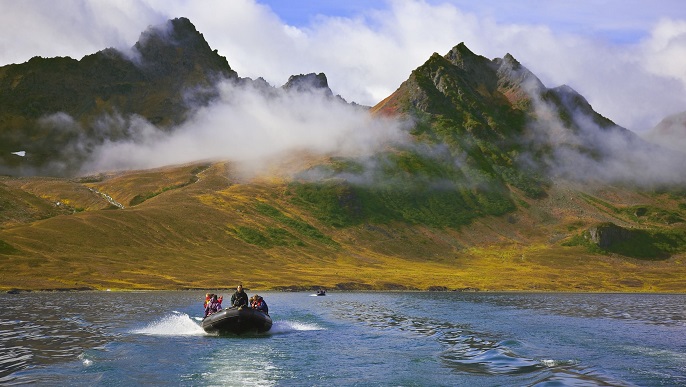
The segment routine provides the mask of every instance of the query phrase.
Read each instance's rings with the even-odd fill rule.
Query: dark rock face
[[[230,67],[226,59],[212,50],[202,35],[187,18],[178,18],[169,21],[163,26],[152,27],[143,33],[134,47],[141,56],[144,69],[146,73],[150,73],[154,76],[180,76],[182,80],[189,81],[185,77],[196,73],[210,78],[213,72],[231,78],[236,78],[236,74]]]
[[[599,225],[591,227],[588,231],[589,235],[591,241],[603,249],[607,249],[617,244],[632,238],[633,231],[623,228],[612,223],[604,223]]]
[[[327,78],[324,73],[315,74],[315,73],[292,75],[283,87],[284,89],[298,91],[298,92],[317,91],[323,91],[327,97],[332,97],[333,93],[329,87]]]

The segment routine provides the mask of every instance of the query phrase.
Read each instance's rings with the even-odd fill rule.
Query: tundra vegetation
[[[686,292],[686,156],[650,145],[596,112],[583,97],[567,86],[549,89],[510,55],[490,60],[473,53],[463,43],[444,55],[435,54],[415,70],[393,94],[369,110],[333,96],[322,73],[291,77],[289,83],[280,89],[263,81],[239,78],[187,19],[172,19],[162,32],[152,27],[134,47],[140,55],[138,64],[110,48],[77,61],[69,58],[34,58],[25,64],[0,67],[0,290],[119,289],[231,289],[237,282],[254,289],[306,290],[322,287],[339,290],[628,291],[630,292]],[[249,90],[252,94],[229,94],[231,101],[242,101],[241,96],[276,107],[283,99],[307,93],[295,99],[374,119],[390,118],[407,123],[406,140],[387,143],[363,155],[290,151],[285,157],[247,175],[242,161],[226,157],[117,172],[79,173],[107,145],[125,144],[124,151],[156,138],[160,143],[172,139],[179,126],[198,136],[190,122],[200,110],[236,113],[236,109],[212,110],[229,93]],[[14,153],[27,148],[24,157]]]

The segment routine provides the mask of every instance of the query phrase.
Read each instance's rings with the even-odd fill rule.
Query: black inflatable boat
[[[207,332],[231,333],[238,334],[248,332],[265,332],[270,330],[272,326],[272,320],[270,316],[261,311],[245,307],[239,308],[231,308],[223,309],[204,318],[201,324],[202,328]]]

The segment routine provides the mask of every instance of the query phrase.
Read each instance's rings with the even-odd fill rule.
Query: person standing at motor
[[[238,285],[237,288],[236,292],[232,295],[231,300],[231,307],[237,307],[239,308],[244,306],[248,306],[248,298],[247,294],[243,291],[243,289],[242,285]]]

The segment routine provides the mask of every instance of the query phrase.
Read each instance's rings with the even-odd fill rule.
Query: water
[[[102,292],[0,294],[0,385],[90,385],[115,386],[148,385],[210,386],[634,386],[686,386],[686,295],[463,293],[331,293],[319,298],[306,293],[260,293],[268,301],[274,325],[270,333],[241,336],[208,335],[198,326],[205,291],[120,293]]]

